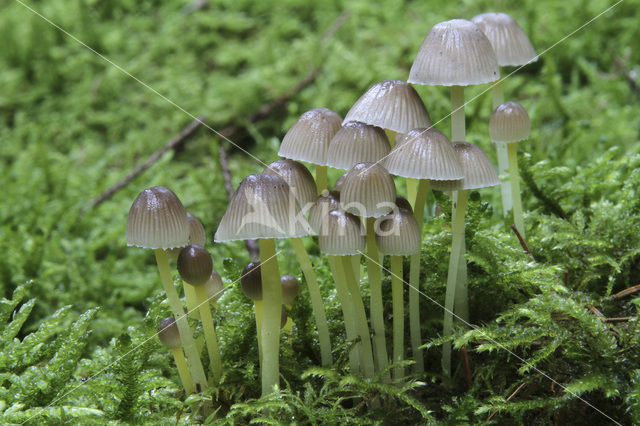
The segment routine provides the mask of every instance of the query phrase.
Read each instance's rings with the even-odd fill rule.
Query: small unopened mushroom
[[[169,317],[161,321],[157,328],[157,332],[160,342],[172,352],[178,371],[180,379],[187,394],[191,394],[195,393],[195,386],[188,367],[187,362],[182,351],[182,343],[177,325],[173,317]]]

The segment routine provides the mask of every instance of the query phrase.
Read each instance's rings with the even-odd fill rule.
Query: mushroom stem
[[[503,211],[503,216],[507,216],[509,211],[513,206],[513,201],[510,187],[508,182],[503,178],[506,174],[509,167],[509,163],[507,149],[507,144],[504,142],[496,142],[496,147],[498,163],[498,173],[501,180],[502,207]],[[502,83],[498,80],[493,87],[492,91],[493,105],[493,110],[494,110],[504,103],[504,95]]]
[[[274,391],[274,386],[279,385],[279,358],[280,328],[282,304],[282,295],[279,269],[276,256],[275,240],[263,238],[259,240],[263,297],[263,314],[261,331],[262,345],[262,363],[261,367],[262,391],[263,396],[270,394]]]
[[[410,178],[406,178],[407,194],[407,198],[410,203],[415,210],[415,204],[417,193],[418,183],[416,179]]]
[[[349,294],[344,273],[340,264],[340,260],[338,256],[328,255],[328,260],[334,279],[337,294],[342,308],[344,319],[347,340],[351,342],[355,341],[357,337],[356,325],[355,325],[353,301]],[[354,346],[349,352],[349,363],[352,374],[359,374],[361,363],[361,355],[358,346]]]
[[[200,316],[199,311],[197,308],[198,305],[195,288],[191,285],[183,281],[183,285],[185,294],[185,298],[188,311],[188,316],[197,320],[200,320]]]
[[[424,372],[424,361],[422,351],[419,347],[422,345],[421,336],[419,298],[420,256],[419,252],[410,256],[409,314],[410,318],[410,333],[413,357],[415,362],[413,369],[415,374]],[[427,194],[429,187],[429,180],[419,180],[418,189],[414,204],[414,215],[422,231],[424,210]]]
[[[356,281],[350,256],[342,256],[341,260],[342,264],[341,268],[344,274],[347,285],[351,294],[351,298],[353,305],[353,311],[356,327],[360,340],[360,359],[364,377],[369,378],[374,376],[375,371],[369,327],[367,321],[365,307],[361,295],[358,283]]]
[[[222,362],[215,328],[208,301],[206,290],[204,285],[195,286],[196,295],[199,306],[200,316],[202,320],[204,334],[213,375],[214,382],[219,383],[222,373]]]
[[[262,365],[262,338],[261,336],[263,312],[263,304],[262,300],[254,301],[254,306],[256,325],[256,330],[258,345],[259,357],[259,361],[261,367]]]
[[[323,190],[328,189],[328,179],[327,172],[328,166],[316,165],[316,186],[318,195],[322,194]]]
[[[386,129],[384,130],[389,141],[391,147],[393,147],[395,144],[396,136],[396,132],[392,130],[388,129]]]
[[[517,147],[515,142],[509,142],[507,146],[509,165],[510,180],[511,186],[510,190],[513,203],[513,207],[514,223],[523,238],[525,238],[525,229],[523,219],[523,215],[520,188],[517,152]]]
[[[451,90],[451,141],[465,141],[465,123],[464,86],[452,85]]]
[[[188,368],[187,363],[181,348],[177,347],[178,348],[172,348],[170,349],[173,355],[178,371],[179,376],[184,388],[187,395],[195,393],[195,387]]]
[[[402,256],[390,256],[391,266],[392,301],[393,307],[393,362],[401,362],[404,358],[404,310],[403,287],[403,261]],[[394,367],[394,378],[397,380],[404,376],[404,368],[400,366]]]
[[[191,330],[188,324],[186,315],[173,283],[167,254],[164,249],[155,249],[154,252],[162,282],[174,317],[176,321],[186,357],[190,368],[191,376],[193,378],[195,386],[200,390],[204,390],[208,388],[207,380]]]
[[[457,193],[457,202],[454,221],[452,228],[452,246],[445,297],[445,306],[443,330],[443,336],[447,337],[452,334],[453,324],[454,304],[456,299],[459,280],[461,255],[464,260],[464,243],[465,215],[468,190],[459,190]],[[451,376],[451,342],[445,342],[443,345],[442,365],[445,376]]]
[[[299,263],[307,283],[319,339],[322,366],[327,367],[332,365],[331,345],[328,325],[324,309],[324,305],[317,279],[312,263],[304,246],[303,241],[299,238],[292,238],[291,241]]]
[[[371,295],[370,298],[370,310],[371,322],[374,334],[373,339],[374,357],[376,364],[377,371],[380,372],[384,370],[388,364],[383,313],[382,284],[380,262],[380,257],[375,237],[375,218],[370,217],[366,219],[367,245],[367,265]],[[388,372],[382,376],[384,380],[390,379]]]

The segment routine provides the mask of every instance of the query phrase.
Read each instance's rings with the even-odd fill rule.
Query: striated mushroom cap
[[[496,170],[486,154],[480,147],[471,143],[463,142],[453,142],[454,149],[458,155],[463,170],[464,176],[463,180],[451,181],[432,181],[432,185],[433,189],[450,191],[463,189],[463,190],[480,188],[497,185],[500,183]]]
[[[398,209],[398,210],[380,219],[378,228],[376,231],[376,240],[380,253],[387,255],[400,256],[405,256],[417,253],[420,249],[422,236],[421,229],[412,212],[404,209]]]
[[[414,129],[405,134],[398,137],[397,143],[387,157],[383,160],[383,164],[391,174],[410,178],[436,180],[454,180],[463,178],[462,167],[450,141],[440,130],[432,129]]]
[[[334,112],[326,108],[316,108],[302,114],[301,116],[288,131],[283,139],[278,155],[292,160],[303,161],[324,166],[326,163],[326,156],[330,141],[341,126],[342,118]]]
[[[325,190],[322,194],[318,196],[315,202],[309,211],[308,223],[315,235],[319,233],[323,223],[325,223],[329,212],[340,208],[340,193],[337,191],[329,191]]]
[[[411,68],[408,82],[426,85],[442,85],[446,86],[457,85],[462,86],[492,82],[499,78],[499,68],[496,56],[489,40],[477,26],[470,21],[459,19],[454,19],[434,25],[425,38]]]
[[[495,142],[515,142],[528,139],[531,128],[531,123],[527,111],[519,104],[515,102],[507,102],[497,107],[491,116],[489,127],[491,139]]]
[[[537,61],[538,57],[527,35],[512,17],[507,14],[503,13],[488,12],[474,16],[471,21],[477,25],[489,40],[496,54],[499,66],[515,66],[522,65]]]
[[[189,238],[190,229],[186,211],[179,199],[171,190],[161,186],[156,186],[142,191],[134,201],[129,211],[126,227],[126,235],[127,245],[155,249],[168,249],[187,245]]]
[[[303,206],[314,201],[317,194],[315,181],[312,175],[304,165],[296,161],[286,159],[282,160],[278,160],[270,164],[264,169],[263,173],[279,176],[285,180],[294,194],[300,206]]]
[[[416,90],[406,82],[399,80],[385,80],[374,85],[361,96],[351,108],[344,119],[343,124],[354,121],[360,122],[401,133],[405,133],[410,130],[416,128],[429,127],[431,123],[427,110]]]
[[[358,122],[348,122],[342,126],[331,141],[327,155],[327,165],[334,168],[341,169],[351,169],[355,164],[363,162],[376,162],[388,154],[391,149],[389,141],[385,133],[381,128]]]
[[[329,213],[326,221],[323,225],[318,239],[321,252],[330,255],[341,256],[358,254],[364,250],[366,242],[365,236],[361,221],[355,216],[340,210],[334,210]]]
[[[308,235],[308,228],[305,221],[300,221],[300,209],[286,182],[280,176],[264,174],[252,174],[243,179],[238,188],[231,199],[214,237],[215,242],[265,238],[290,238]]]
[[[392,209],[395,204],[396,194],[395,184],[390,174],[382,165],[375,163],[359,163],[352,168],[345,179],[343,189],[340,194],[340,203],[342,208],[347,212],[364,217],[379,217],[388,214]]]

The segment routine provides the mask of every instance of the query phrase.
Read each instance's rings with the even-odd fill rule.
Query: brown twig
[[[596,306],[589,305],[588,308],[590,311],[594,313],[597,317],[604,318],[604,314],[595,307]]]
[[[468,354],[465,346],[460,347],[461,356],[462,354],[463,365],[466,381],[467,386],[468,390],[470,390],[472,386],[472,377],[470,368],[469,363]]]
[[[610,318],[602,318],[602,321],[605,322],[626,322],[630,320],[635,317],[612,317]]]
[[[536,261],[526,242],[520,233],[514,223],[513,225],[512,223],[511,228],[517,237],[520,243],[523,248],[529,255],[532,261]]]
[[[527,383],[528,382],[523,382],[522,384],[515,389],[513,393],[506,398],[506,401],[508,401],[518,393]],[[497,412],[497,410],[494,410],[489,416],[486,421],[488,421],[492,419],[495,415]]]
[[[163,147],[157,150],[149,156],[147,160],[128,174],[121,180],[108,189],[91,203],[88,209],[86,207],[83,211],[97,207],[99,205],[114,195],[118,191],[124,187],[134,179],[145,171],[161,158],[168,151],[177,147],[186,142],[187,139],[194,134],[199,127],[204,124],[206,117],[202,116],[187,125],[178,135],[167,141]]]
[[[623,298],[631,295],[639,291],[640,291],[640,284],[638,284],[623,290],[613,295],[612,298],[614,300]]]

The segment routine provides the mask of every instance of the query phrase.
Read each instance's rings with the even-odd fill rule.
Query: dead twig
[[[605,322],[626,322],[636,317],[612,317],[610,318],[602,318],[602,321]]]
[[[462,357],[463,362],[463,366],[465,374],[466,382],[468,390],[470,390],[472,386],[472,377],[470,368],[469,363],[468,354],[465,346],[461,346],[460,350]]]
[[[162,157],[168,151],[177,147],[186,142],[188,138],[192,136],[201,125],[203,125],[207,117],[201,116],[190,123],[176,136],[167,141],[163,147],[157,150],[152,154],[148,158],[145,162],[141,164],[128,174],[120,181],[113,185],[91,203],[89,207],[84,209],[83,214],[87,209],[92,209],[96,207],[113,196],[117,192],[150,167]]]
[[[528,382],[524,382],[516,388],[506,399],[506,401],[508,401],[514,397],[527,383]],[[494,410],[488,417],[486,421],[488,421],[492,419],[497,413],[497,410]]]
[[[617,293],[612,296],[612,299],[616,300],[619,299],[629,296],[636,293],[636,292],[640,291],[640,284],[638,284],[623,290]]]
[[[513,225],[512,223],[511,228],[516,235],[520,243],[523,248],[528,254],[530,257],[532,261],[536,261],[526,242],[520,233],[514,223]]]

